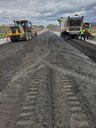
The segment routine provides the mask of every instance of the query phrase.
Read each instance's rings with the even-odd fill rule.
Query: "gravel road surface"
[[[75,45],[77,40],[68,41],[68,43],[58,36],[50,32],[44,32],[35,39],[31,41],[26,42],[17,42],[6,44],[0,45],[0,128],[96,128],[96,68],[96,64],[95,59],[92,58],[92,53],[94,58],[96,54],[90,51],[95,51],[94,46],[86,47],[86,54],[83,53],[85,46],[79,45],[79,51],[76,45],[73,48],[73,42]],[[78,44],[85,42],[79,40]],[[87,49],[88,47],[92,50]],[[89,56],[91,52],[91,57]]]

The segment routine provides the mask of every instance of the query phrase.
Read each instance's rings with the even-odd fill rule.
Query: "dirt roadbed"
[[[96,73],[96,63],[83,53],[81,52],[58,36],[50,32],[46,32],[38,36],[38,38],[28,42],[16,42],[8,44],[4,44],[0,46],[0,128],[96,128],[96,79],[95,81]]]

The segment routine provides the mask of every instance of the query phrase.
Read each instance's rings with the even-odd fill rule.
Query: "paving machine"
[[[83,26],[83,16],[80,16],[76,15],[74,16],[68,16],[67,20],[64,22],[64,26],[61,30],[61,37],[64,37],[65,39],[78,38],[80,34],[80,30]]]
[[[31,22],[30,22],[26,20],[16,20],[18,21],[14,21],[14,25],[10,27],[10,33],[9,31],[8,35],[10,38],[11,42],[14,42],[16,40],[26,40],[26,41],[30,40],[34,37],[37,37],[37,32],[32,30],[32,26]]]

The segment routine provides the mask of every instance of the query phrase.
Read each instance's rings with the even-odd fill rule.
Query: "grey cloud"
[[[96,2],[93,2],[93,3],[84,7],[86,11],[89,10],[93,10],[94,7],[96,7]]]
[[[14,18],[26,18],[33,19],[37,21],[41,21],[44,20],[46,22],[53,21],[55,22],[60,16],[64,16],[65,17],[74,13],[81,13],[87,16],[87,17],[94,16],[96,13],[96,8],[95,10],[96,4],[96,0],[87,0],[89,1],[81,0],[49,0],[17,0],[16,1],[10,0],[0,0],[0,17],[10,19]],[[84,8],[84,11],[81,9]],[[0,19],[1,22],[1,18]]]

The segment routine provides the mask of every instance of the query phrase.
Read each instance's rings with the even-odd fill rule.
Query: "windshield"
[[[80,20],[76,20],[72,19],[70,20],[69,21],[69,26],[80,26],[82,21]]]
[[[16,22],[18,26],[20,25],[24,26],[28,26],[28,22],[17,22],[19,21]]]
[[[9,28],[11,29],[18,29],[18,26],[13,26],[11,27]]]

